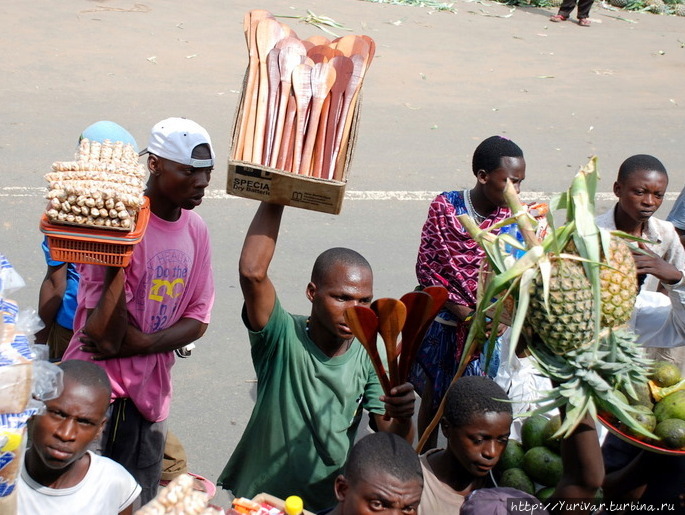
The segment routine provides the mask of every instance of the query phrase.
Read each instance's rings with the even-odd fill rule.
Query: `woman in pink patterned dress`
[[[473,155],[472,168],[477,182],[471,190],[445,192],[437,196],[430,205],[427,218],[423,228],[416,267],[417,276],[420,286],[443,285],[449,290],[448,302],[427,331],[412,370],[411,380],[422,399],[417,423],[421,435],[432,419],[456,372],[468,333],[470,318],[476,306],[476,294],[480,264],[485,256],[483,250],[462,226],[457,218],[458,214],[468,213],[482,229],[486,229],[512,216],[502,194],[508,178],[518,191],[525,176],[525,162],[522,150],[513,142],[500,136],[492,136],[479,144]],[[476,356],[464,375],[486,375]],[[494,355],[487,372],[494,377],[499,359]],[[424,447],[424,452],[437,444],[437,430]],[[505,329],[504,325],[495,329],[501,334]]]

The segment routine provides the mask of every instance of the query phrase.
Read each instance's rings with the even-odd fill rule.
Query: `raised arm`
[[[271,315],[275,304],[276,294],[274,287],[268,276],[268,269],[274,254],[283,211],[283,206],[263,202],[259,207],[248,230],[243,246],[239,262],[239,270],[240,282],[245,302],[248,321],[252,330],[259,331],[265,327]]]

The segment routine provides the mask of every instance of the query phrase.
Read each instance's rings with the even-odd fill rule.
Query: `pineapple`
[[[602,318],[601,322],[603,327],[616,327],[627,323],[632,314],[637,293],[637,273],[635,263],[631,251],[627,244],[616,236],[612,236],[606,259],[607,266],[601,268],[600,272],[601,290]]]
[[[666,8],[665,4],[663,0],[645,0],[645,6],[647,11],[657,14],[663,14],[666,12]]]
[[[615,7],[620,8],[625,8],[628,4],[628,0],[610,0],[610,4]]]
[[[637,337],[624,325],[631,316],[637,290],[637,281],[634,262],[627,244],[596,225],[594,218],[594,194],[597,188],[596,157],[576,175],[571,188],[552,199],[550,210],[566,210],[566,224],[556,228],[552,221],[543,242],[537,238],[531,221],[520,208],[513,186],[507,185],[505,196],[526,243],[526,253],[516,260],[501,251],[508,242],[506,234],[494,237],[487,231],[483,231],[465,214],[458,219],[485,251],[493,271],[484,293],[479,292],[479,302],[457,374],[462,373],[486,331],[488,317],[497,325],[505,308],[504,298],[513,297],[515,306],[511,325],[510,352],[519,347],[519,338],[526,344],[540,371],[558,385],[540,400],[540,413],[565,405],[565,419],[556,435],[568,436],[587,414],[596,416],[598,403],[611,405],[612,414],[624,424],[644,436],[653,437],[638,424],[629,405],[614,394],[618,386],[645,383],[649,361],[642,358],[641,350],[636,343]]]
[[[679,4],[681,3],[674,5],[673,13],[678,16],[685,16],[685,4]]]
[[[564,354],[575,349],[585,347],[592,342],[594,333],[593,320],[594,303],[591,285],[585,274],[583,267],[580,263],[569,259],[552,260],[548,304],[545,303],[542,280],[539,274],[534,281],[531,296],[530,307],[525,320],[541,338],[549,350],[557,354]]]

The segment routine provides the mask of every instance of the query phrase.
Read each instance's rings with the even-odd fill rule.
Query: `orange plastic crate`
[[[49,223],[45,214],[41,217],[40,229],[46,236],[51,258],[56,261],[87,264],[93,264],[117,267],[124,267],[128,265],[135,246],[142,238],[148,225],[150,214],[149,199],[145,196],[144,203],[137,216],[134,229],[129,232],[118,236],[116,231],[101,229],[96,229],[89,226],[79,227],[71,225],[62,225]]]

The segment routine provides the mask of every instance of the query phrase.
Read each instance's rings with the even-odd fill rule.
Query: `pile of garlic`
[[[134,226],[135,218],[143,202],[144,182],[146,171],[132,145],[119,142],[113,143],[107,140],[101,143],[83,138],[80,143],[79,149],[74,161],[53,163],[51,172],[46,174],[45,178],[49,183],[49,191],[47,195],[49,202],[46,213],[49,222],[54,223],[80,224],[102,228],[113,228],[131,230]]]
[[[136,511],[135,515],[219,515],[223,512],[208,506],[209,498],[207,494],[193,489],[193,478],[188,474],[181,474],[173,479],[168,485],[160,490],[155,498],[143,507]]]

